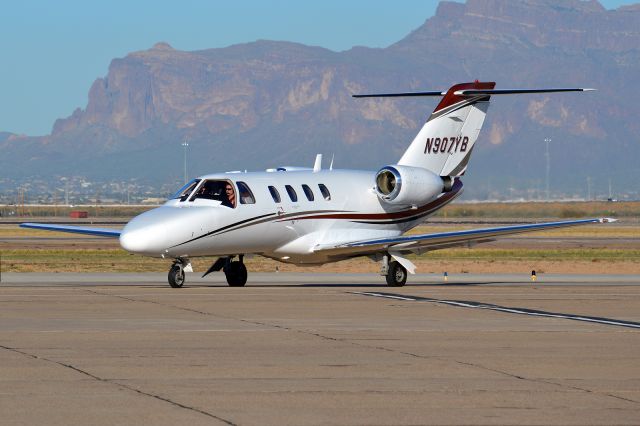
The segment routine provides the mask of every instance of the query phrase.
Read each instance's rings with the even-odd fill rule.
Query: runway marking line
[[[354,294],[398,300],[435,303],[448,305],[458,307],[476,309],[483,309],[515,314],[542,317],[565,319],[586,322],[640,329],[640,322],[628,321],[602,317],[595,317],[537,310],[525,308],[518,308],[471,301],[465,301],[438,299],[429,298],[417,296],[408,296],[384,292],[348,292]]]

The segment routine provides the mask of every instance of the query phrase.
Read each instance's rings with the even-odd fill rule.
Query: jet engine
[[[384,167],[377,172],[375,180],[376,184],[375,189],[378,196],[383,201],[391,204],[406,205],[416,205],[424,203],[434,198],[444,192],[450,191],[453,185],[453,178],[448,176],[442,177],[426,169],[417,167],[394,165]]]

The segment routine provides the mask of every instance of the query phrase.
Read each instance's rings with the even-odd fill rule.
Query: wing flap
[[[96,236],[115,238],[120,237],[121,230],[108,228],[100,228],[66,225],[45,224],[33,223],[22,223],[19,227],[26,228],[44,230],[53,231],[75,233]]]

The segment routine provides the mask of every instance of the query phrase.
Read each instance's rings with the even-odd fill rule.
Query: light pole
[[[186,139],[185,140],[185,141],[180,145],[184,147],[184,183],[187,183],[187,149],[189,145]]]
[[[65,205],[68,206],[69,206],[69,180],[66,178],[64,178],[65,182]]]
[[[552,139],[548,137],[543,140],[546,144],[546,149],[545,153],[546,161],[546,201],[548,202],[550,198],[550,185],[549,181],[550,177],[550,160],[549,145]]]

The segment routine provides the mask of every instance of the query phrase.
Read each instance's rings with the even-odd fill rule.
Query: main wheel
[[[234,262],[230,262],[224,271],[228,285],[233,287],[240,286],[245,286],[247,279],[247,271],[246,267],[243,262],[236,261]]]
[[[185,273],[181,265],[174,264],[169,271],[168,276],[168,282],[172,288],[181,288],[185,281]]]
[[[386,281],[388,286],[395,287],[400,287],[405,285],[407,278],[407,272],[406,268],[396,261],[389,262],[388,274],[386,276]]]

